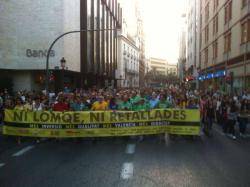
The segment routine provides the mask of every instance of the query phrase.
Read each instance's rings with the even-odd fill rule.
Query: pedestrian
[[[236,104],[234,100],[231,100],[230,103],[229,107],[227,109],[227,113],[228,119],[226,124],[226,128],[225,131],[228,136],[233,139],[236,140],[235,131],[235,126],[237,118],[237,108]]]
[[[205,110],[205,129],[204,127],[205,133],[206,135],[211,136],[212,134],[212,127],[214,119],[215,109],[214,111],[214,106],[212,101],[212,97],[211,99],[210,95],[206,103]]]
[[[240,109],[238,117],[239,126],[240,136],[244,138],[246,137],[245,132],[246,134],[246,128],[248,121],[248,114],[249,110],[248,112],[247,99],[245,98],[243,99],[242,99],[240,107]]]

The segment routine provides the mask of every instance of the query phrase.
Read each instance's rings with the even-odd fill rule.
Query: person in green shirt
[[[138,102],[139,102],[141,98],[137,93],[136,91],[133,91],[131,95],[130,102],[133,106],[134,105],[138,104]]]
[[[158,104],[157,104],[156,108],[161,109],[169,108],[169,104],[170,105],[166,99],[166,96],[162,94],[161,93],[159,100]]]
[[[128,95],[123,95],[122,98],[121,102],[119,102],[118,106],[118,110],[131,110],[132,108],[132,106],[129,100]]]
[[[139,102],[135,105],[133,106],[133,110],[136,111],[141,111],[150,110],[150,106],[149,105],[145,100],[144,98],[141,98]]]

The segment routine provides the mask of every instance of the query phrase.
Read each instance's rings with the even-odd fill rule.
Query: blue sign
[[[223,77],[226,76],[226,71],[224,70],[220,70],[222,71],[218,71],[214,73],[210,73],[202,75],[199,76],[198,79],[199,80],[201,81],[210,79],[215,78]]]

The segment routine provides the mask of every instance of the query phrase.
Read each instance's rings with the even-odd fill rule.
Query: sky
[[[177,63],[179,52],[179,35],[181,27],[182,19],[181,21],[181,16],[185,9],[185,0],[142,0],[142,4],[143,11],[142,15],[144,19],[144,28],[146,43],[146,52],[149,57],[154,57],[166,59],[169,63],[173,63],[173,64]]]

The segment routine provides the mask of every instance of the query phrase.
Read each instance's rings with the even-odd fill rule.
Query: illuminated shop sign
[[[208,80],[213,78],[217,78],[226,76],[226,74],[225,70],[221,70],[223,71],[218,71],[214,73],[207,73],[209,74],[200,75],[198,78],[198,80],[203,81],[204,80]]]

